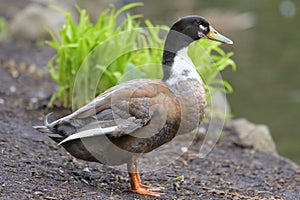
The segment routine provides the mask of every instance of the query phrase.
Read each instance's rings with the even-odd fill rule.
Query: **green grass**
[[[116,10],[113,6],[101,13],[96,24],[92,24],[85,10],[78,8],[80,15],[80,19],[78,25],[73,21],[70,13],[65,13],[66,19],[66,23],[60,33],[60,39],[51,34],[53,39],[47,43],[56,49],[57,53],[49,62],[50,74],[57,84],[58,88],[56,92],[52,97],[49,106],[52,106],[57,98],[63,106],[77,108],[85,104],[102,92],[115,85],[132,79],[143,78],[162,78],[161,60],[163,51],[164,37],[168,30],[168,26],[154,25],[147,19],[141,24],[141,15],[134,15],[126,14],[125,19],[121,23],[117,24],[117,19],[120,14],[134,7],[143,5],[140,3],[133,3]],[[220,43],[206,40],[202,40],[197,44],[193,44],[189,49],[189,54],[196,66],[197,70],[204,80],[210,93],[217,91],[232,92],[230,84],[224,81],[215,80],[216,75],[227,67],[231,67],[235,70],[235,64],[231,59],[232,53],[225,53],[220,47]]]
[[[2,17],[0,17],[0,41],[2,40],[6,40],[8,37],[8,24],[6,19]]]

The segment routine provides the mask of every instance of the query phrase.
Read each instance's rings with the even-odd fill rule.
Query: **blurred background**
[[[181,16],[195,14],[203,16],[211,22],[215,28],[235,42],[233,46],[223,45],[224,50],[235,52],[234,59],[238,68],[235,73],[228,69],[222,74],[224,79],[231,83],[234,89],[234,93],[227,96],[235,119],[243,117],[255,123],[268,125],[275,141],[280,154],[287,157],[300,164],[300,65],[300,0],[270,0],[266,1],[256,0],[229,0],[225,1],[215,0],[206,1],[202,0],[152,0],[143,2],[144,6],[133,10],[134,13],[141,13],[155,24],[163,24],[170,25]],[[0,42],[11,40],[23,44],[27,42],[34,43],[41,45],[48,36],[44,27],[48,27],[52,30],[59,29],[64,23],[64,16],[53,9],[49,9],[47,5],[52,4],[59,8],[73,12],[76,19],[76,9],[72,6],[76,4],[87,9],[91,19],[96,20],[100,12],[107,8],[110,4],[114,4],[118,7],[136,1],[130,0],[79,0],[75,1],[35,0],[0,0]]]

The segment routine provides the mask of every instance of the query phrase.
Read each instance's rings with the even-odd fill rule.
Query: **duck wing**
[[[154,134],[149,130],[151,130],[157,133],[164,125],[169,111],[166,107],[171,108],[170,104],[174,104],[176,107],[176,101],[173,97],[168,88],[162,81],[158,80],[140,79],[142,80],[134,80],[116,86],[108,90],[94,99],[93,101],[71,114],[55,121],[49,124],[46,116],[45,121],[45,126],[34,127],[42,132],[46,132],[53,139],[60,144],[77,139],[102,135],[108,135],[111,137],[120,137],[127,134],[132,134],[137,130],[146,126],[149,127],[143,131],[146,134]]]

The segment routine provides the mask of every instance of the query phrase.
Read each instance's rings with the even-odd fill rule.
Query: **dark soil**
[[[45,106],[55,89],[55,83],[50,79],[46,66],[47,61],[55,52],[48,47],[38,47],[34,45],[18,45],[13,42],[0,43],[1,62],[0,67],[0,151],[0,170],[1,174],[0,183],[0,199],[134,199],[153,199],[129,192],[129,180],[127,174],[97,163],[90,163],[78,160],[69,155],[63,148],[58,146],[45,135],[39,133],[33,129],[31,125],[40,125],[46,112],[50,112]],[[228,129],[225,135],[219,141],[210,154],[203,159],[198,158],[199,142],[195,142],[184,155],[167,167],[155,172],[141,174],[143,183],[166,187],[162,199],[293,199],[299,199],[300,193],[300,170],[294,167],[287,161],[278,157],[258,152],[250,147],[246,147],[237,143],[233,132]],[[52,110],[60,115],[67,114],[69,110],[57,107]],[[177,181],[173,180],[183,175],[185,180]],[[87,166],[91,171],[84,170]]]

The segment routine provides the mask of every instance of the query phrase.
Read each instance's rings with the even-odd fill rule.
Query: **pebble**
[[[35,104],[38,102],[38,98],[34,97],[33,97],[31,98],[30,99],[30,103]]]
[[[33,73],[36,72],[37,67],[36,66],[35,64],[31,64],[28,68],[29,73]]]
[[[90,169],[87,167],[86,167],[82,170],[85,172],[91,173]]]
[[[200,127],[199,130],[200,133],[206,133],[207,131],[208,130],[204,127]]]
[[[279,178],[278,183],[284,184],[285,182],[285,180],[284,179],[280,179]]]
[[[181,151],[184,153],[188,151],[188,148],[186,147],[181,147]]]
[[[15,93],[16,91],[16,87],[15,86],[11,86],[10,85],[9,90],[11,93]]]
[[[19,73],[16,69],[12,69],[10,72],[12,77],[16,79],[17,78],[19,77]]]

